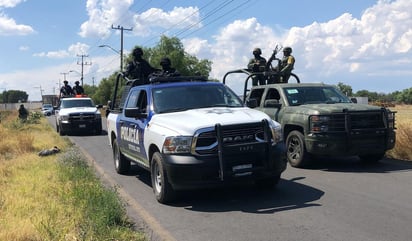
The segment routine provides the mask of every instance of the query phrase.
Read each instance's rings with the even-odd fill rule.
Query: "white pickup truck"
[[[56,131],[61,135],[69,134],[74,132],[79,133],[88,133],[92,132],[96,134],[101,134],[102,130],[102,124],[101,113],[99,109],[102,108],[102,105],[95,105],[92,99],[88,97],[84,96],[78,97],[71,97],[61,98],[59,105],[55,109],[56,127]]]
[[[278,183],[282,172],[286,169],[286,159],[280,124],[274,121],[265,113],[246,107],[233,91],[223,84],[218,82],[208,82],[198,77],[157,77],[148,85],[127,86],[119,103],[112,103],[107,119],[108,138],[113,151],[115,170],[122,175],[128,172],[132,162],[151,172],[151,180],[154,193],[158,202],[165,203],[169,202],[176,198],[175,191],[214,186],[247,180],[251,180],[260,186],[273,187]],[[117,97],[115,92],[114,102]]]

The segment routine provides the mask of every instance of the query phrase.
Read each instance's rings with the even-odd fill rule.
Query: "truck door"
[[[144,165],[147,165],[147,156],[144,148],[143,137],[145,127],[147,123],[147,118],[129,118],[122,115],[121,134],[121,142],[120,147],[125,155],[135,161],[139,162]],[[148,109],[148,98],[147,91],[144,89],[139,89],[135,90],[132,90],[126,103],[125,104],[124,108],[138,108],[143,113],[147,113]]]
[[[262,106],[264,107],[260,110],[267,114],[273,119],[279,122],[281,110],[283,104],[278,91],[276,88],[268,88],[262,101]]]

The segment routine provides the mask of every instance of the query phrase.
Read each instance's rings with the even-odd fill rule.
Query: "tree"
[[[113,73],[112,75],[107,78],[103,78],[100,82],[97,90],[93,96],[92,97],[95,102],[96,103],[107,104],[108,100],[112,100],[114,92],[115,84],[117,73]]]
[[[24,91],[16,90],[9,90],[7,91],[3,91],[1,101],[3,101],[3,103],[12,103],[27,102],[28,98],[28,94]]]
[[[200,75],[208,77],[211,69],[212,62],[204,59],[200,60],[194,56],[190,55],[185,52],[183,45],[179,39],[175,37],[169,38],[165,36],[161,36],[159,43],[155,47],[151,48],[142,48],[144,53],[143,57],[154,67],[160,69],[160,60],[164,57],[168,57],[171,61],[173,67],[178,70],[180,74],[185,75]],[[132,61],[132,57],[130,54],[126,59],[127,64]]]
[[[90,97],[91,97],[95,94],[98,89],[98,87],[93,85],[92,87],[92,85],[84,84],[83,86],[84,90],[84,93]]]
[[[406,89],[401,92],[396,96],[396,100],[399,102],[406,104],[412,104],[412,88],[408,88],[410,89]]]
[[[337,86],[341,92],[342,92],[347,96],[353,96],[352,87],[348,85],[346,85],[341,82],[339,82]]]

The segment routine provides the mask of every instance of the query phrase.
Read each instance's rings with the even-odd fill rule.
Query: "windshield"
[[[60,108],[66,108],[83,107],[95,107],[91,99],[63,99],[61,102]]]
[[[241,101],[234,92],[224,85],[189,85],[185,86],[170,86],[163,88],[157,88],[153,90],[153,100],[155,112],[160,113],[180,111],[191,109],[213,107],[242,107],[243,105]]]
[[[346,96],[335,88],[330,86],[313,86],[307,87],[292,87],[284,89],[285,94],[290,105],[314,104],[324,103],[328,104],[339,103],[351,103],[351,100]]]

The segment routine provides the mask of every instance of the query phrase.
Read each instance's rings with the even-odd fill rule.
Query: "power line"
[[[115,27],[112,25],[112,29],[119,30],[121,30],[121,40],[120,57],[121,61],[120,66],[120,72],[124,71],[123,70],[123,34],[124,30],[128,31],[132,31],[132,28],[124,28],[123,26],[119,26]]]
[[[192,31],[193,32],[187,33],[188,34],[182,36],[182,38],[188,37],[190,35],[198,31],[199,31],[207,26],[208,26],[215,22],[223,19],[223,17],[227,16],[228,13],[232,13],[232,14],[237,10],[245,5],[251,1],[252,0],[246,0],[246,1],[238,5],[234,8],[231,9],[226,12],[223,13],[219,16],[214,19],[213,19],[203,26],[199,28]]]
[[[85,62],[84,59],[86,57],[90,57],[87,55],[81,54],[83,55],[78,55],[76,56],[81,57],[81,62],[80,64],[78,60],[77,64],[80,65],[81,65],[81,84],[83,87],[83,79],[84,65],[90,65],[93,63],[89,62]]]

